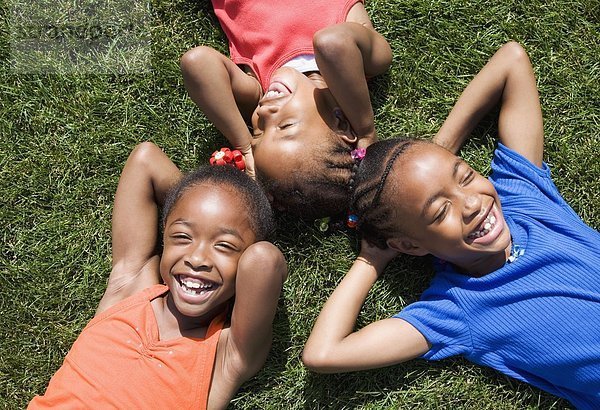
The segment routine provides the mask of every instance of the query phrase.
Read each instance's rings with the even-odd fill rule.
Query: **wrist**
[[[361,270],[361,274],[366,275],[372,274],[376,280],[381,274],[382,274],[387,264],[378,263],[380,262],[372,260],[370,258],[360,255],[355,259],[355,265],[360,266]]]
[[[249,141],[246,143],[242,144],[238,144],[234,145],[234,148],[240,151],[243,155],[247,155],[252,153],[251,145]]]

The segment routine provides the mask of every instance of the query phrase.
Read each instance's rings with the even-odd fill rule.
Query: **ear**
[[[355,144],[358,139],[350,123],[347,118],[343,112],[339,107],[335,107],[333,111],[335,119],[334,126],[334,130],[346,143],[351,144]]]
[[[405,254],[416,256],[424,256],[429,253],[426,249],[422,248],[418,243],[406,237],[402,237],[400,238],[392,238],[387,240],[386,243],[388,247]]]

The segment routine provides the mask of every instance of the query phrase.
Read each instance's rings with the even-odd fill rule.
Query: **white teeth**
[[[492,215],[489,213],[484,222],[483,229],[479,230],[468,235],[469,240],[470,239],[474,239],[479,238],[488,234],[495,225],[496,221],[496,217]]]
[[[210,290],[214,287],[214,283],[204,283],[200,281],[191,280],[190,278],[180,278],[179,281],[181,287],[186,293],[195,295],[202,294]]]
[[[264,96],[264,98],[276,97],[277,96],[283,95],[284,94],[280,92],[275,90],[269,90]]]
[[[182,281],[183,284],[187,287],[193,289],[197,289],[201,287],[202,286],[198,283],[190,281]]]

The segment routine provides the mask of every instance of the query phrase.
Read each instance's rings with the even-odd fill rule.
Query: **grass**
[[[0,408],[24,408],[34,394],[41,394],[78,334],[92,316],[105,287],[110,265],[110,221],[113,197],[122,166],[134,145],[147,139],[157,143],[184,170],[206,162],[210,152],[226,143],[186,96],[178,66],[179,55],[196,44],[208,44],[225,51],[225,42],[207,1],[160,0],[129,2],[126,9],[107,14],[99,0],[82,1],[88,9],[71,9],[73,2],[12,0],[0,4],[0,171],[2,243],[0,262]],[[538,80],[546,129],[546,157],[560,192],[589,225],[600,229],[600,165],[598,151],[600,128],[600,11],[597,0],[468,1],[456,0],[371,0],[366,2],[376,27],[391,43],[395,57],[390,72],[371,83],[379,135],[384,139],[399,134],[430,136],[439,128],[463,87],[499,46],[510,39],[520,41],[529,52]],[[349,267],[358,243],[352,232],[322,233],[313,226],[281,217],[277,242],[289,260],[290,276],[284,288],[276,320],[273,350],[262,372],[243,386],[231,405],[233,409],[403,408],[504,409],[567,409],[569,404],[537,389],[458,359],[429,364],[419,360],[381,370],[326,376],[309,373],[300,362],[301,349],[322,304]],[[365,305],[358,325],[390,316],[420,296],[432,274],[426,260],[398,258],[375,287]],[[462,152],[481,172],[488,172],[495,131],[492,119],[486,119]],[[50,35],[62,46],[80,47],[81,56],[65,60],[65,49],[57,48],[47,55],[14,39]],[[99,20],[101,28],[112,27],[104,36],[117,41],[116,46],[92,43]]]

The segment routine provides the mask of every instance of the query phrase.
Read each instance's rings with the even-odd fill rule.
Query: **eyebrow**
[[[242,238],[238,230],[231,228],[222,228],[220,229],[221,233],[228,234],[236,237],[240,239],[242,239]]]
[[[437,193],[433,195],[429,198],[428,199],[423,207],[422,214],[424,217],[427,211],[432,205],[441,195],[438,191]],[[453,167],[452,175],[453,179],[455,178],[462,163],[462,159],[457,159],[454,164]]]
[[[228,234],[240,239],[240,240],[244,240],[243,239],[240,234],[239,231],[233,228],[224,228],[222,227],[218,230],[223,234]],[[186,220],[180,219],[178,219],[174,221],[168,226],[176,225],[177,224],[181,224],[191,228],[195,225],[194,223]]]

